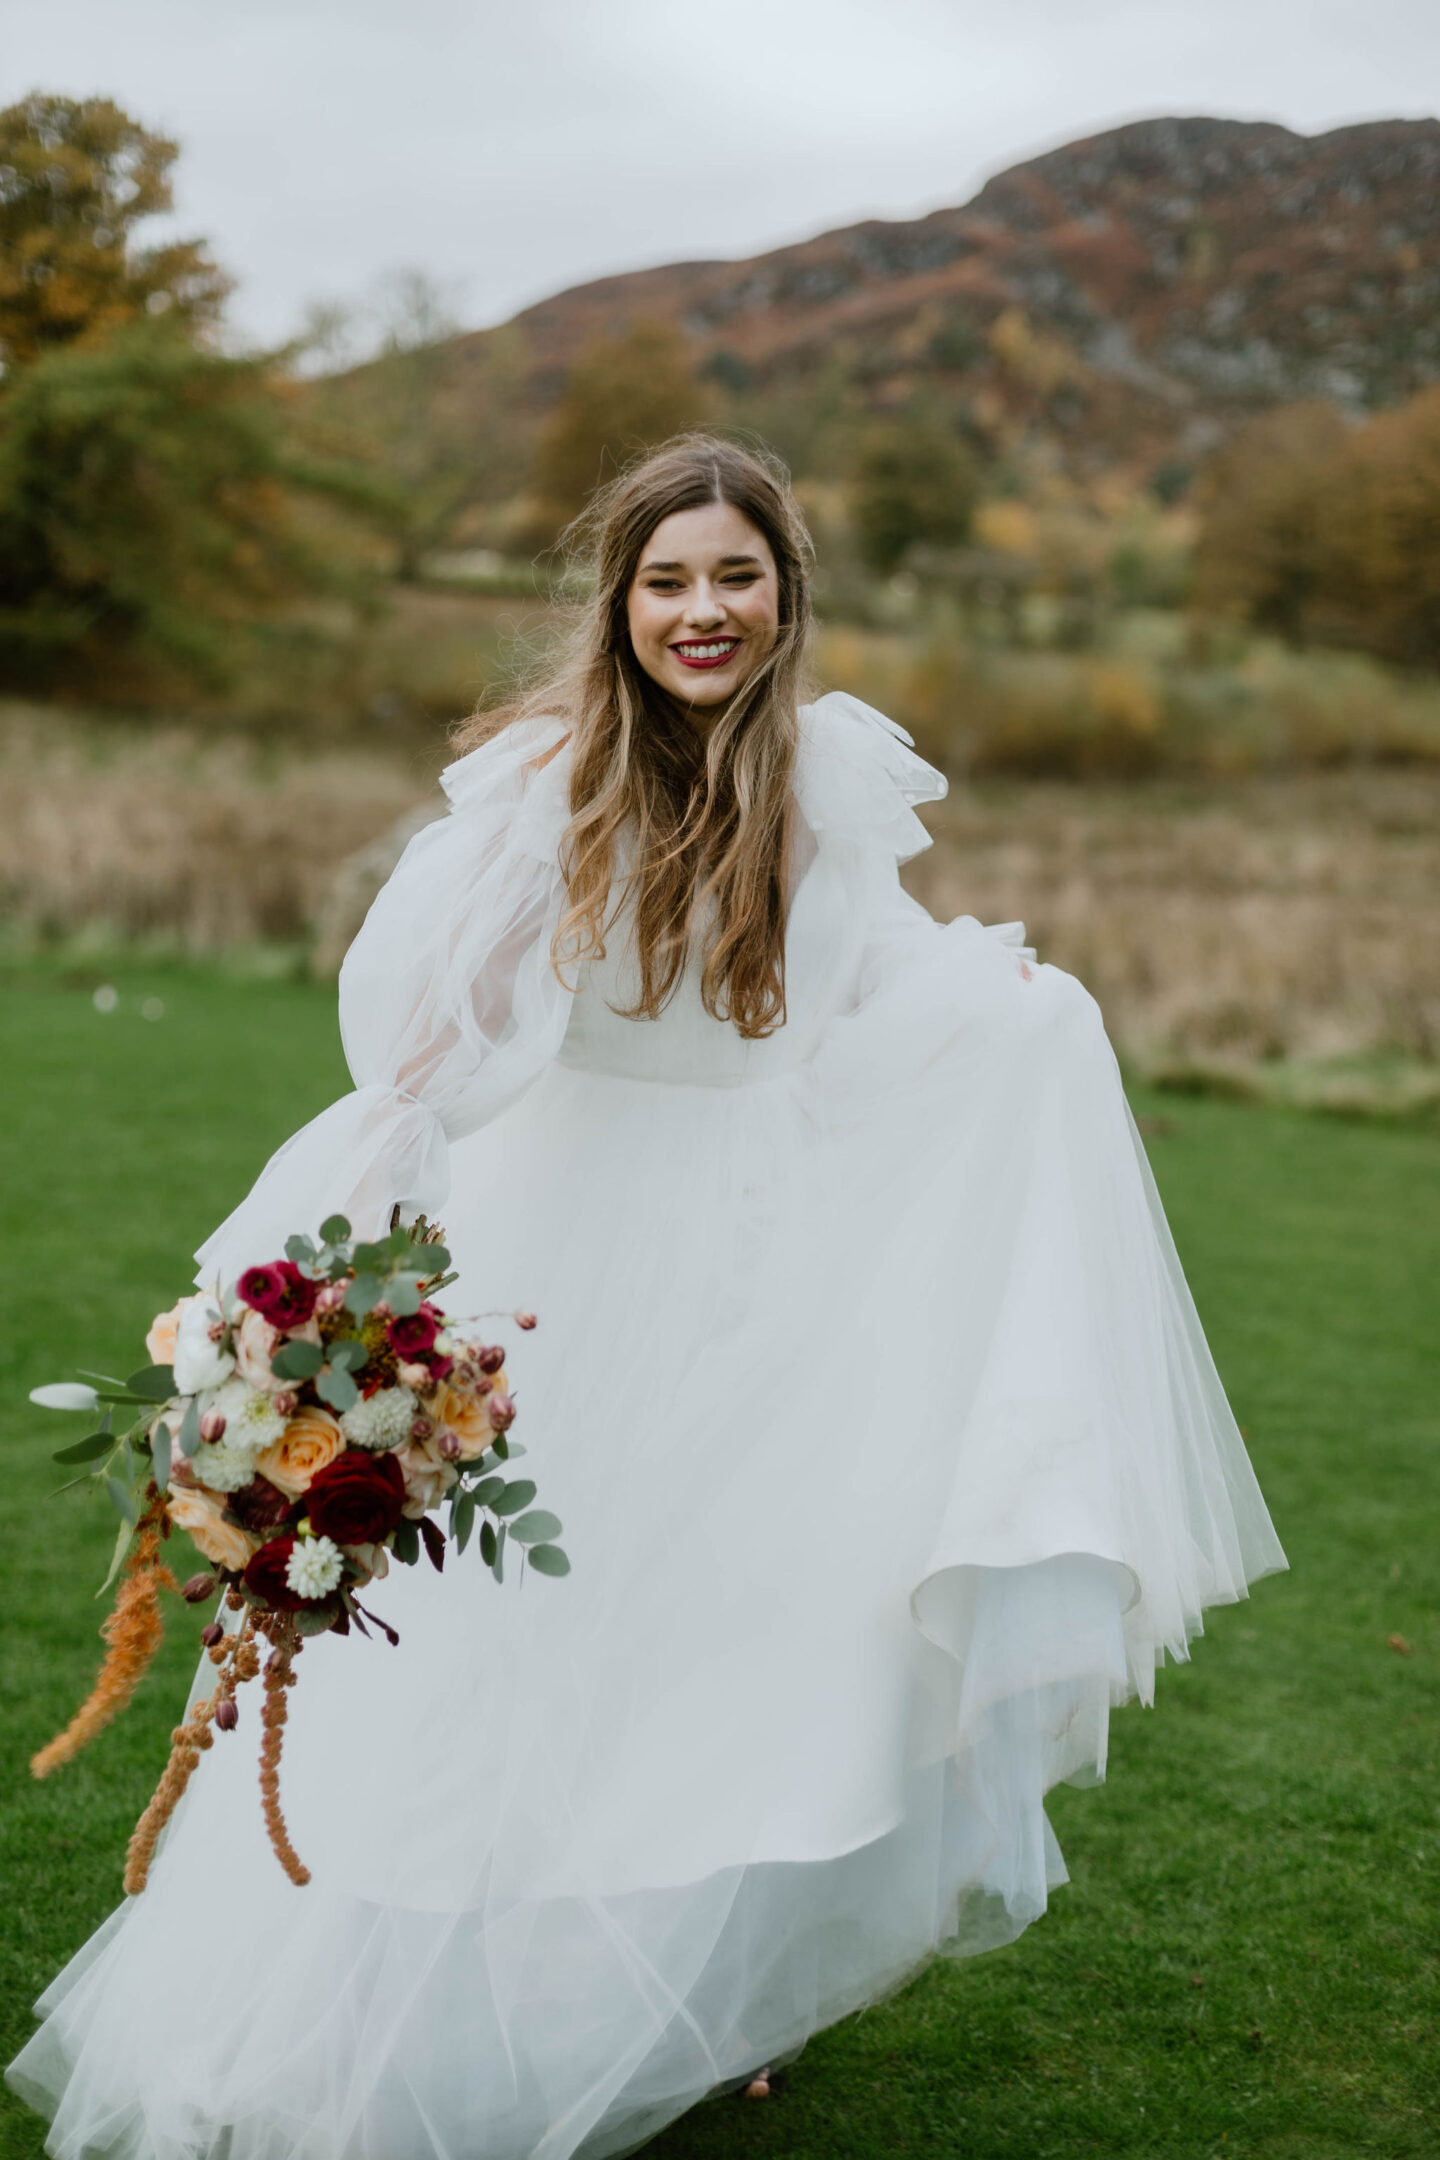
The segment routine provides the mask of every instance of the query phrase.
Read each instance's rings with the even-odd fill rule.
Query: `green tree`
[[[639,321],[622,336],[592,342],[575,361],[562,397],[540,436],[536,465],[536,484],[545,519],[556,529],[576,516],[597,487],[612,478],[629,457],[681,431],[705,424],[711,404],[695,373],[687,341],[678,329],[664,322]]]
[[[119,332],[102,349],[61,349],[22,371],[0,402],[0,679],[35,687],[81,682],[103,687],[119,668],[129,681],[135,667],[223,682],[232,635],[242,622],[328,582],[328,568],[305,539],[295,508],[301,494],[344,494],[355,485],[349,472],[308,463],[289,444],[285,405],[262,364],[203,351],[167,325],[141,323]]]
[[[953,547],[963,543],[969,532],[978,490],[978,478],[973,459],[955,435],[940,423],[916,416],[878,424],[863,438],[853,472],[850,494],[851,513],[864,560],[880,576],[894,573],[914,546]]]
[[[172,206],[170,170],[178,151],[173,141],[149,132],[107,99],[65,99],[36,93],[0,112],[0,367],[7,371],[25,366],[49,350],[74,343],[95,344],[135,319],[165,314],[193,328],[215,319],[231,284],[197,241],[175,241],[144,250],[133,243],[136,225]]]

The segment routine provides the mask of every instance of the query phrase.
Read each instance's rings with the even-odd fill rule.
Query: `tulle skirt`
[[[539,1330],[509,1344],[528,1468],[563,1521],[572,1575],[492,1580],[476,1553],[390,1574],[369,1601],[401,1631],[400,1647],[323,1637],[305,1647],[287,1740],[283,1800],[311,1886],[283,1878],[258,1826],[256,1705],[204,1760],[142,1897],[126,1902],[54,1983],[11,2081],[52,2116],[51,2151],[121,2160],[590,2160],[633,2149],[690,2104],[895,1986],[937,1950],[965,1953],[1008,1942],[1039,1915],[1065,1870],[1041,1803],[1054,1782],[1103,1777],[1108,1716],[1197,1632],[1202,1610],[1283,1561],[1186,1293],[1093,1002],[1052,968],[1028,983],[975,925],[956,925],[795,1068],[737,1087],[645,1080],[558,1063],[512,1111],[459,1148],[447,1226],[461,1276],[450,1310],[533,1304]]]

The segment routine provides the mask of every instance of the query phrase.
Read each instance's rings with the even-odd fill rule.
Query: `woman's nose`
[[[686,620],[699,629],[718,622],[723,616],[724,607],[719,595],[707,580],[701,579],[697,583],[686,613]]]

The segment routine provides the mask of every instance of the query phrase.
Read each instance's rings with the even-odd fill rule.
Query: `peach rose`
[[[256,1549],[256,1541],[237,1525],[226,1519],[220,1500],[208,1491],[195,1487],[177,1487],[170,1489],[167,1504],[170,1520],[187,1533],[202,1554],[220,1567],[234,1571],[243,1569]]]
[[[434,1436],[422,1442],[412,1441],[395,1453],[405,1477],[406,1497],[403,1514],[413,1521],[436,1507],[458,1477],[454,1465],[438,1454]]]
[[[181,1316],[186,1307],[196,1301],[195,1296],[179,1299],[171,1309],[156,1316],[145,1338],[146,1350],[156,1365],[173,1365]]]
[[[335,1459],[348,1443],[337,1421],[326,1409],[303,1406],[288,1422],[279,1439],[256,1458],[256,1470],[280,1490],[297,1498],[306,1491],[315,1475]]]
[[[483,1454],[493,1438],[493,1431],[486,1414],[483,1402],[470,1392],[443,1382],[432,1403],[427,1406],[427,1412],[438,1432],[449,1431],[459,1441],[459,1459],[470,1460]]]

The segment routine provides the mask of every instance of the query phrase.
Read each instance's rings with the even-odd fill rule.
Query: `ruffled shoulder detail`
[[[816,834],[885,846],[902,863],[931,845],[930,837],[914,812],[915,804],[943,799],[949,789],[947,779],[915,753],[912,738],[893,721],[848,693],[831,692],[803,710],[800,753],[794,790],[803,818]]]
[[[554,717],[516,722],[445,768],[439,779],[454,815],[470,816],[478,812],[503,819],[507,844],[512,850],[546,861],[555,858],[569,815],[570,760],[566,722]]]

